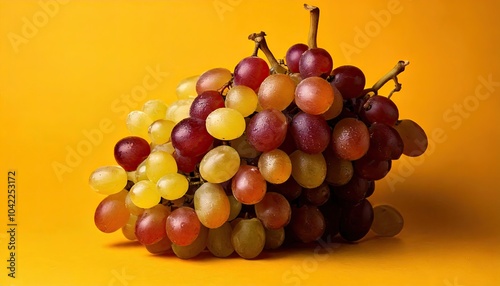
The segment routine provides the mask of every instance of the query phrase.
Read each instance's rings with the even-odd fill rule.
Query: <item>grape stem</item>
[[[256,47],[254,53],[254,55],[256,55],[258,50],[260,49],[264,54],[268,60],[271,65],[271,72],[274,73],[279,73],[283,74],[287,73],[287,69],[285,68],[279,63],[270,50],[267,44],[265,37],[266,36],[265,32],[261,31],[260,33],[253,33],[248,36],[248,39],[253,40],[255,43]]]
[[[310,11],[310,23],[308,39],[308,45],[309,49],[317,48],[317,34],[319,23],[319,21],[320,11],[318,7],[306,4],[304,4],[304,8],[309,11]]]
[[[364,90],[364,94],[368,94],[369,92],[373,92],[375,96],[376,95],[378,94],[378,90],[383,87],[386,83],[392,80],[394,81],[395,85],[394,89],[389,93],[388,98],[390,98],[394,92],[397,92],[401,90],[402,86],[402,85],[398,80],[397,75],[404,71],[406,66],[409,65],[409,61],[406,61],[400,60],[391,70],[380,79],[370,88]]]

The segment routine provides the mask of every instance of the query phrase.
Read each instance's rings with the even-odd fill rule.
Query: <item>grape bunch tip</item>
[[[391,97],[403,88],[397,76],[409,65],[408,61],[400,61],[371,87],[367,87],[364,72],[355,65],[343,65],[334,67],[332,57],[327,50],[318,46],[319,7],[303,4],[310,15],[310,26],[307,43],[297,43],[290,46],[284,59],[276,59],[266,41],[266,32],[251,33],[247,38],[255,43],[251,54],[238,62],[233,70],[217,67],[182,80],[176,88],[177,100],[168,106],[161,98],[146,101],[141,110],[131,111],[127,118],[126,125],[131,134],[118,141],[114,148],[115,163],[97,168],[90,174],[89,183],[91,189],[105,196],[95,210],[94,223],[101,232],[109,233],[121,230],[126,239],[139,242],[152,254],[174,255],[182,259],[190,259],[205,252],[220,258],[237,255],[245,259],[256,259],[263,251],[311,243],[328,237],[347,242],[361,241],[372,230],[373,235],[391,237],[400,233],[405,221],[397,209],[389,205],[372,206],[368,199],[375,190],[376,181],[383,179],[390,172],[392,161],[404,156],[421,156],[427,148],[427,137],[424,130],[414,121],[400,118],[398,109]],[[379,90],[392,80],[395,88],[386,96],[380,95]]]

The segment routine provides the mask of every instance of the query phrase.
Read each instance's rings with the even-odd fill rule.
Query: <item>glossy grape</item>
[[[256,111],[258,102],[258,97],[255,91],[249,87],[242,85],[238,85],[240,86],[235,86],[229,90],[226,96],[225,102],[225,106],[236,110],[242,114],[242,116],[246,117],[250,115]]]
[[[298,150],[290,155],[290,157],[292,164],[292,175],[295,180],[302,186],[306,188],[314,188],[320,186],[323,182],[326,176],[326,172],[327,168],[325,159],[321,153],[309,154],[299,150]]]
[[[225,145],[221,145],[214,148],[207,153],[203,158],[199,165],[199,171],[204,180],[213,183],[220,183],[225,182],[229,180],[235,175],[239,168],[240,164],[240,158],[238,153],[235,149],[230,146]]]
[[[370,124],[376,122],[383,123],[387,125],[392,126],[397,122],[399,116],[399,112],[397,107],[395,103],[390,99],[386,97],[378,95],[375,95],[366,100],[360,113],[361,118]]]
[[[300,150],[311,154],[323,152],[329,144],[331,139],[331,131],[325,119],[319,115],[313,115],[303,112],[296,114],[290,124],[290,131],[297,147]]]
[[[146,169],[146,173],[149,180],[156,183],[160,178],[167,174],[172,173],[177,173],[178,170],[176,161],[172,155],[166,152],[162,151],[156,151],[151,153],[148,157],[145,162]]]
[[[190,107],[189,113],[190,117],[198,118],[199,119],[206,120],[207,116],[216,109],[224,107],[225,105],[224,99],[220,93],[216,91],[212,90],[207,90],[202,93],[195,98],[194,99]]]
[[[125,198],[127,193],[124,189],[120,192],[115,194],[110,195],[103,199],[97,207],[95,212],[94,219],[95,224],[99,230],[106,233],[110,233],[118,230],[125,226],[129,219],[130,215],[129,211],[125,205]]]
[[[303,111],[307,113],[315,115],[319,115],[327,112],[333,103],[334,99],[334,92],[332,87],[324,78],[313,76],[315,77],[310,77],[303,80],[298,84],[295,90],[295,104]]]
[[[148,142],[144,139],[140,137],[134,136],[129,136],[120,140],[115,144],[114,151],[114,156],[117,163],[121,166],[127,171],[135,171],[137,167],[140,163],[146,159],[150,152],[150,146]]]
[[[296,85],[294,81],[287,75],[283,74],[273,74],[269,76],[262,82],[258,91],[258,101],[260,105],[263,109],[276,109],[281,111],[287,108],[294,99],[295,95],[295,91]]]
[[[228,83],[231,80],[232,76],[231,72],[227,69],[223,68],[215,68],[208,70],[201,74],[198,79],[196,83],[196,91],[198,95],[202,94],[203,92],[211,90],[216,91],[221,91]]]
[[[192,208],[188,207],[180,207],[171,212],[166,221],[166,232],[169,239],[174,243],[181,246],[185,246],[190,244],[194,242],[200,232],[201,224],[195,212]]]
[[[124,189],[127,184],[128,178],[127,173],[122,167],[118,166],[104,166],[100,167],[93,171],[89,177],[89,184],[92,189],[97,192],[101,194],[108,195],[117,193]]]
[[[344,99],[356,98],[363,95],[363,91],[365,86],[366,79],[364,73],[358,67],[350,65],[344,65],[338,67],[333,70],[331,74],[333,77],[331,84],[335,86],[339,90],[342,95]]]
[[[392,127],[385,124],[376,122],[372,124],[369,128],[370,139],[369,148],[366,155],[368,157],[378,161],[391,160],[395,160],[399,159],[404,149],[403,141],[401,137],[397,131]]]
[[[159,192],[155,183],[149,180],[143,180],[138,182],[131,188],[130,193],[130,198],[133,204],[138,207],[147,209],[152,207],[159,203],[161,196]]]
[[[126,124],[127,128],[132,135],[144,138],[148,138],[148,132],[149,126],[153,123],[153,119],[146,114],[145,112],[141,111],[134,110],[129,113],[126,120]]]
[[[166,115],[166,113],[168,106],[162,100],[156,99],[152,99],[147,101],[143,104],[142,111],[148,115],[153,121],[164,119]]]
[[[177,150],[184,156],[192,157],[199,156],[207,152],[210,148],[214,139],[207,131],[205,121],[197,118],[187,118],[182,120],[173,128],[171,136],[173,147]]]
[[[226,222],[221,226],[217,228],[208,229],[207,248],[212,254],[217,257],[226,257],[230,255],[234,252],[234,248],[231,241],[232,233],[232,228],[230,223]]]
[[[333,60],[330,54],[325,49],[321,48],[311,48],[302,54],[299,60],[299,71],[302,78],[305,79],[309,77],[316,77],[327,78],[330,74],[332,70],[333,66]]]
[[[307,45],[302,43],[298,43],[293,45],[287,50],[285,58],[286,63],[288,68],[290,72],[295,73],[299,73],[299,62],[301,57],[303,53],[309,49]]]
[[[176,88],[176,95],[178,99],[194,99],[198,94],[196,90],[196,86],[197,82],[199,79],[199,75],[195,75],[183,79],[179,82]]]
[[[347,160],[356,160],[365,155],[369,147],[369,132],[367,127],[362,121],[352,118],[344,118],[337,123],[334,128],[332,134],[332,145],[334,153],[340,158]]]
[[[288,126],[286,117],[281,111],[274,109],[266,109],[253,116],[249,122],[246,129],[246,133],[249,143],[257,150],[261,152],[266,152],[278,148],[284,141],[287,131]]]
[[[279,149],[274,149],[274,150],[267,152],[261,154],[258,160],[258,168],[264,178],[267,182],[275,184],[279,184],[283,183],[288,180],[291,175],[292,167],[291,161],[289,157],[286,153]]]
[[[256,91],[260,88],[259,87],[264,80],[270,73],[268,64],[261,58],[253,56],[242,59],[235,68],[234,73],[234,85],[243,85],[249,87]]]
[[[212,228],[218,228],[225,222],[228,220],[230,213],[230,204],[228,198],[220,184],[205,183],[196,190],[194,197],[194,208],[200,221],[205,227]]]
[[[232,231],[232,235],[231,239],[233,247],[240,257],[247,259],[252,259],[258,256],[262,251],[264,247],[266,238],[265,237],[265,230],[261,222],[256,217],[251,219],[243,219],[238,222],[235,226]]]
[[[146,245],[153,244],[158,242],[162,239],[167,236],[166,231],[166,222],[167,218],[170,214],[170,210],[166,206],[158,204],[144,211],[144,213],[138,217],[136,224],[136,228],[135,232],[138,240],[141,244]]]
[[[161,119],[154,121],[149,127],[148,131],[149,137],[152,143],[155,144],[162,144],[166,143],[170,141],[172,131],[175,125],[174,121],[164,119]]]
[[[240,202],[248,205],[257,203],[263,199],[267,189],[267,184],[264,178],[257,167],[253,166],[245,165],[241,165],[239,169],[232,180],[232,184],[231,187],[233,196]]]
[[[178,199],[185,195],[189,187],[189,183],[187,179],[184,175],[177,173],[168,173],[163,176],[157,181],[157,185],[158,193],[164,198],[168,200],[173,200]]]
[[[245,120],[242,114],[238,111],[234,109],[225,107],[217,109],[210,113],[206,119],[206,129],[210,135],[217,139],[222,140],[232,140],[237,138],[241,136],[245,130],[246,126]]]
[[[255,211],[256,215],[261,221],[265,228],[272,229],[278,229],[283,227],[287,225],[291,218],[291,208],[289,203],[286,198],[282,195],[278,193],[274,192],[268,192],[261,201],[255,204]]]

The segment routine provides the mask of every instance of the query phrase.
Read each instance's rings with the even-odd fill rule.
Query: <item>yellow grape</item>
[[[187,179],[184,175],[177,173],[170,173],[163,176],[159,179],[157,183],[157,187],[159,192],[162,197],[168,200],[175,200],[180,198],[185,195],[189,187],[189,183]]]
[[[144,208],[141,208],[137,206],[132,202],[131,197],[131,192],[127,192],[127,195],[125,199],[125,205],[129,212],[133,215],[138,216],[140,215],[144,212]]]
[[[234,109],[241,113],[245,118],[255,112],[258,103],[258,99],[257,95],[254,90],[246,86],[242,85],[237,85],[239,86],[235,86],[229,90],[226,96],[225,105],[226,107]]]
[[[127,184],[127,180],[128,178],[127,173],[122,167],[118,166],[106,166],[98,168],[92,172],[89,178],[89,184],[92,189],[97,192],[101,194],[108,195],[117,193],[124,189]]]
[[[222,140],[232,140],[237,138],[241,136],[245,130],[246,125],[245,120],[242,114],[236,110],[231,108],[219,108],[211,112],[206,119],[206,128],[209,134],[213,136],[214,138]]]
[[[130,190],[130,198],[133,204],[138,207],[146,209],[152,207],[156,205],[160,202],[161,197],[159,193],[155,183],[151,181],[147,180],[142,180],[135,184]]]
[[[221,145],[216,147],[211,150],[205,155],[200,163],[199,171],[204,180],[208,182],[215,183],[221,183],[227,181],[233,177],[239,169],[240,163],[240,159],[239,155],[235,149],[229,146],[225,145]]]
[[[132,135],[135,135],[144,138],[148,138],[148,131],[149,127],[153,122],[153,120],[145,113],[146,112],[134,110],[136,111],[131,111],[128,115],[126,120],[126,124],[127,128]]]
[[[233,77],[232,72],[225,68],[214,68],[209,70],[208,70],[201,74],[196,84],[196,91],[198,95],[205,91],[210,90],[221,91],[228,83]]]
[[[288,155],[283,151],[279,149],[274,149],[274,150],[267,152],[262,153],[258,161],[258,167],[264,179],[270,183],[275,184],[279,184],[283,183],[288,180],[291,174],[292,170],[292,164],[290,159]]]
[[[135,182],[141,181],[142,180],[146,180],[148,179],[146,171],[146,161],[147,159],[145,160],[139,164],[135,172]]]
[[[167,152],[161,151],[156,151],[151,153],[146,160],[146,172],[148,179],[156,183],[161,177],[169,173],[177,173],[178,169],[177,168],[177,164],[173,156]]]
[[[341,94],[338,90],[334,85],[332,85],[334,97],[333,103],[327,111],[321,115],[326,120],[330,120],[338,116],[341,112],[343,108],[343,98]]]
[[[184,79],[180,81],[176,89],[176,94],[178,99],[193,99],[197,96],[196,87],[196,82],[198,81],[199,77],[197,74],[196,76],[192,76]]]
[[[165,117],[168,106],[161,100],[157,99],[153,99],[146,102],[145,102],[142,109],[144,113],[146,113],[153,121],[166,118]]]
[[[163,144],[169,142],[172,130],[175,125],[175,123],[170,120],[160,119],[155,121],[149,126],[148,132],[152,143],[153,144]]]
[[[181,99],[183,100],[178,100],[172,103],[167,109],[166,116],[165,114],[165,119],[172,121],[176,123],[180,122],[181,120],[189,117],[189,112],[193,99]]]
[[[125,238],[132,241],[138,240],[135,234],[135,226],[138,216],[131,213],[128,221],[125,226],[122,227],[122,232]]]
[[[220,184],[205,183],[196,190],[194,197],[194,209],[201,223],[208,228],[218,228],[228,220],[230,213],[230,202],[224,190]]]
[[[168,143],[158,144],[152,144],[151,148],[151,152],[161,151],[166,152],[170,154],[173,154],[175,150],[175,149],[172,144],[172,142],[166,142]]]

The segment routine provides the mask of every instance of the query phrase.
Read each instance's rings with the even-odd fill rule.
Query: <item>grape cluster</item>
[[[316,34],[319,15],[319,8],[306,5],[311,15],[311,26],[308,45],[296,44],[290,47],[284,60],[276,60],[267,46],[264,32],[249,35],[255,46],[253,54],[241,60],[232,71],[225,68],[215,68],[181,81],[176,90],[178,100],[169,105],[160,100],[148,100],[141,110],[132,111],[127,118],[126,125],[131,134],[115,143],[114,154],[117,164],[98,168],[90,176],[89,182],[92,189],[106,196],[96,208],[94,220],[99,230],[108,233],[121,230],[127,239],[140,241],[152,254],[172,253],[183,259],[189,259],[207,250],[216,257],[227,257],[234,253],[246,259],[256,258],[264,249],[275,249],[286,243],[310,243],[327,236],[338,236],[348,242],[361,240],[371,230],[381,236],[395,236],[403,228],[403,219],[397,210],[387,204],[373,207],[367,199],[375,191],[375,182],[383,178],[390,171],[392,162],[403,156],[420,156],[427,148],[427,138],[422,128],[412,120],[399,118],[398,108],[389,97],[402,88],[396,77],[408,63],[402,61],[370,88],[365,88],[365,76],[359,67],[348,65],[334,67],[331,54],[316,45]],[[393,79],[396,88],[387,96],[378,95],[379,88]],[[267,61],[257,55],[260,50],[264,53]]]

